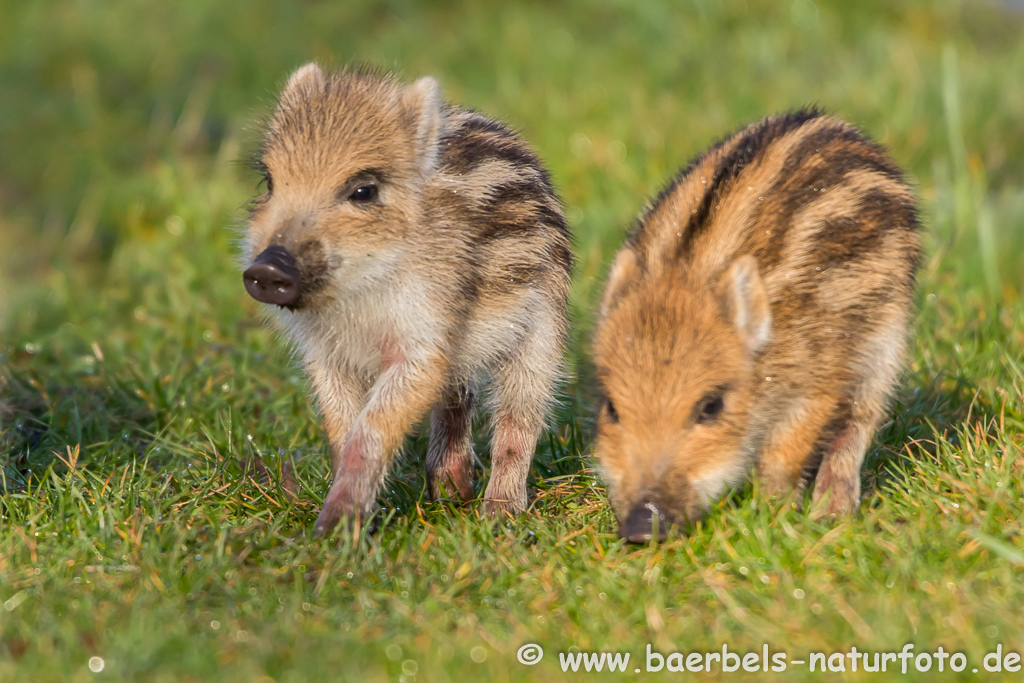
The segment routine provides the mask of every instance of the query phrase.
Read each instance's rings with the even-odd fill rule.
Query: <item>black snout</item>
[[[249,294],[258,301],[283,306],[290,306],[298,300],[300,293],[300,274],[295,259],[288,250],[280,246],[271,246],[258,255],[252,264],[243,274],[245,286]]]
[[[631,543],[644,543],[653,539],[664,541],[667,537],[667,532],[671,519],[653,503],[649,501],[641,501],[635,505],[619,528],[619,536]]]

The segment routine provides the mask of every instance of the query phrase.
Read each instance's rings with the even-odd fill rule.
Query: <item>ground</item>
[[[1024,652],[1024,303],[1024,125],[1024,18],[1019,9],[976,2],[565,2],[219,2],[0,2],[0,349],[0,680],[270,681],[341,680],[559,680],[589,676],[561,670],[559,654],[604,650],[631,654],[625,677],[647,677],[646,651],[784,651],[790,660],[857,650],[965,653],[968,676],[992,650]],[[389,519],[369,542],[314,539],[309,532],[328,485],[324,439],[301,371],[283,340],[267,329],[242,286],[234,239],[257,181],[239,162],[255,147],[258,128],[289,71],[312,58],[330,66],[360,61],[439,80],[447,97],[515,125],[545,159],[565,200],[580,256],[573,295],[574,335],[564,398],[539,448],[531,478],[532,508],[514,523],[493,525],[476,506],[429,502],[422,474],[425,432],[414,435],[382,501]],[[920,193],[927,252],[920,275],[912,352],[890,415],[870,450],[860,513],[834,524],[812,521],[789,501],[763,499],[752,485],[731,493],[689,534],[652,547],[622,545],[589,452],[594,410],[588,352],[593,309],[607,265],[635,213],[687,159],[715,140],[758,117],[813,102],[854,123],[892,150]],[[546,652],[538,664],[520,664],[516,652],[533,642]],[[478,422],[477,451],[487,473],[486,424]],[[782,676],[795,680],[822,676],[792,664]],[[293,501],[284,488],[291,477],[299,488]]]

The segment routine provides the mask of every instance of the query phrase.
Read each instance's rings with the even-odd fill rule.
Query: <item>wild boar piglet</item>
[[[493,417],[492,474],[484,495],[489,513],[522,511],[527,506],[527,474],[561,368],[567,326],[566,303],[571,267],[570,238],[559,200],[538,157],[505,126],[441,100],[437,81],[425,77],[408,86],[389,76],[355,69],[331,74],[311,64],[298,69],[286,84],[264,138],[257,163],[265,175],[265,193],[254,201],[244,240],[245,287],[255,299],[272,305],[271,312],[296,347],[312,381],[329,438],[334,480],[315,526],[322,534],[343,518],[354,522],[371,514],[390,461],[407,433],[432,408],[426,470],[431,496],[474,498],[471,418],[482,381],[489,380],[488,402]]]
[[[603,471],[624,539],[639,541],[699,518],[723,493],[755,470],[767,491],[783,491],[814,480],[812,509],[815,514],[850,513],[859,505],[861,464],[898,377],[905,351],[920,244],[914,194],[886,153],[844,122],[807,110],[764,119],[715,145],[692,162],[642,214],[613,264],[603,298],[595,339],[595,365],[603,396],[594,451]]]

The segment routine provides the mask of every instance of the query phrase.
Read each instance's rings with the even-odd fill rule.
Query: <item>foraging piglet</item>
[[[254,299],[274,305],[275,317],[297,347],[312,380],[330,443],[334,480],[314,529],[327,532],[343,517],[353,521],[370,516],[390,462],[407,432],[433,407],[426,469],[431,494],[473,498],[472,412],[482,378],[491,378],[489,397],[493,417],[492,476],[484,494],[489,513],[522,511],[527,505],[527,474],[561,367],[567,328],[567,296],[571,267],[570,238],[559,200],[539,159],[508,128],[478,114],[441,102],[437,82],[425,77],[406,87],[391,77],[363,71],[327,73],[310,63],[293,74],[285,87],[268,128],[258,162],[265,176],[266,190],[253,204],[243,244],[251,264],[244,273],[245,286]]]
[[[861,464],[899,374],[904,354],[920,245],[914,195],[887,154],[847,124],[812,110],[765,119],[722,141],[693,161],[644,212],[613,264],[603,298],[595,342],[595,366],[604,397],[594,451],[604,473],[623,537],[636,542],[650,538],[655,521],[663,537],[666,527],[698,518],[728,487],[741,482],[753,467],[769,491],[785,491],[816,474],[812,505],[816,513],[849,513],[859,505]]]

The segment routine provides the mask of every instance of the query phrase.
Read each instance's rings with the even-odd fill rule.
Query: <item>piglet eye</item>
[[[707,424],[715,421],[723,411],[724,403],[722,396],[718,394],[713,394],[704,397],[697,406],[696,422],[700,424]]]
[[[605,405],[605,410],[608,420],[613,423],[619,423],[619,416],[611,399],[607,399]]]
[[[363,203],[370,202],[376,199],[378,195],[378,189],[376,185],[372,184],[365,184],[357,187],[349,196],[349,200],[356,203]]]

